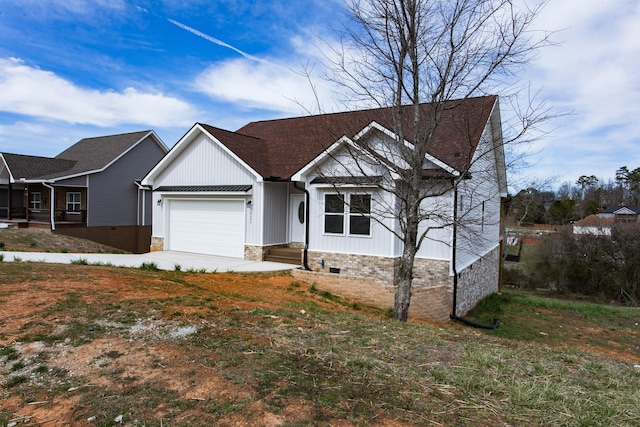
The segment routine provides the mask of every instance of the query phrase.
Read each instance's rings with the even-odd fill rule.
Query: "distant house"
[[[612,231],[612,227],[618,224],[636,224],[640,222],[640,206],[624,206],[617,206],[603,210],[597,214],[591,215],[583,219],[576,222],[573,227],[573,233],[577,235],[594,235],[611,236]]]
[[[635,223],[640,222],[640,206],[633,206],[624,205],[620,206],[617,206],[603,210],[597,214],[599,218],[608,219],[613,219],[617,223]]]
[[[362,149],[362,155],[397,143],[389,109],[385,108],[254,122],[234,132],[196,123],[141,182],[153,190],[153,228],[151,249],[194,252],[256,260],[270,259],[273,254],[286,250],[295,253],[289,260],[319,273],[334,273],[341,278],[366,278],[383,285],[393,285],[403,244],[393,232],[401,232],[397,216],[391,213],[383,217],[376,217],[376,206],[399,207],[397,200],[377,186],[382,181],[395,182],[391,171],[379,162],[366,171],[354,167],[348,168],[350,152]],[[500,218],[501,196],[506,196],[506,180],[498,97],[487,96],[460,101],[444,111],[441,126],[437,128],[431,150],[424,160],[423,184],[426,189],[447,187],[457,175],[466,174],[460,185],[424,202],[426,210],[437,206],[442,217],[473,218],[473,232],[465,235],[459,232],[456,252],[452,248],[455,227],[424,222],[422,230],[434,226],[416,256],[414,287],[441,290],[445,296],[457,287],[456,311],[461,315],[498,288],[501,237]],[[412,135],[406,132],[404,144],[411,144]],[[444,317],[448,318],[449,308],[444,302]],[[389,160],[394,154],[385,152],[380,154]]]
[[[138,183],[169,150],[154,131],[146,131],[83,139],[53,158],[0,152],[0,222],[9,223],[19,227],[35,227],[48,228],[54,231],[86,238],[134,252],[145,251],[144,227],[149,235],[152,215],[150,205],[151,195]]]
[[[578,235],[611,236],[611,229],[615,223],[614,218],[603,218],[594,214],[575,222],[573,226],[573,234]]]

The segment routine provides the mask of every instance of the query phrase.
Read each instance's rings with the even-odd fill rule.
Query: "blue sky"
[[[317,110],[314,94],[302,71],[311,69],[316,92],[324,107],[333,110],[331,86],[321,78],[322,66],[317,47],[334,42],[336,36],[332,28],[345,20],[341,0],[292,0],[222,1],[151,0],[0,0],[0,151],[47,156],[54,156],[81,138],[153,128],[170,148],[197,121],[233,131],[249,121],[301,115]],[[536,25],[538,29],[561,30],[553,38],[560,44],[546,49],[517,76],[540,93],[536,96],[558,111],[573,112],[546,125],[550,133],[531,146],[530,167],[511,181],[516,185],[534,177],[553,180],[554,186],[566,181],[574,182],[582,174],[611,178],[619,166],[640,167],[640,3],[635,0],[554,0],[546,8]]]

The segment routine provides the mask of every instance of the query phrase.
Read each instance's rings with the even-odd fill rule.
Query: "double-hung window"
[[[369,236],[371,233],[371,195],[365,194],[353,194],[347,195],[325,194],[324,219],[324,230],[325,234],[335,234],[344,235],[346,227],[348,235],[361,236]]]
[[[33,192],[31,193],[30,202],[30,206],[32,210],[40,210],[41,208],[41,193],[39,192]]]
[[[353,194],[350,196],[349,227],[349,235],[362,235],[366,236],[370,235],[371,217],[371,196],[367,194]]]
[[[66,210],[69,212],[81,212],[81,192],[66,192]]]
[[[325,209],[324,228],[324,232],[328,234],[344,234],[344,226],[345,206],[343,197],[335,194],[327,194],[325,197]]]

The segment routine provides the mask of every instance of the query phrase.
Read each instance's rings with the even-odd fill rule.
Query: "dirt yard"
[[[363,425],[396,426],[448,424],[466,413],[470,422],[457,425],[503,425],[501,416],[493,410],[479,423],[473,419],[479,408],[451,395],[449,386],[435,384],[436,392],[423,402],[439,401],[456,411],[424,419],[424,411],[403,409],[406,402],[398,390],[411,389],[414,384],[395,383],[427,355],[428,366],[457,368],[460,337],[483,345],[493,338],[454,323],[419,329],[418,348],[403,348],[399,336],[418,333],[389,321],[386,309],[370,306],[371,300],[358,300],[348,293],[331,292],[297,280],[287,274],[202,274],[182,272],[160,272],[102,266],[58,265],[18,262],[0,262],[0,426],[40,425],[45,426],[194,426],[298,426],[309,425],[342,426]],[[640,338],[637,331],[621,346],[610,330],[585,327],[581,319],[569,316],[553,318],[553,328],[573,334],[546,345],[571,347],[626,362],[637,360],[637,349],[629,343]],[[62,241],[36,231],[5,240],[5,246],[21,244],[26,247],[57,248]],[[366,379],[372,365],[357,355],[372,352],[395,376],[382,372],[384,383]],[[362,385],[348,376],[362,371],[366,380]],[[542,320],[531,328],[553,334]],[[339,361],[348,353],[353,360],[348,368]],[[371,401],[377,392],[385,396],[377,407]],[[353,325],[354,314],[370,320]]]
[[[249,392],[220,366],[233,365],[233,360],[216,360],[216,355],[205,347],[191,346],[186,354],[182,342],[195,334],[219,334],[233,341],[234,326],[226,323],[228,313],[245,313],[249,322],[287,323],[287,307],[298,315],[313,300],[312,306],[341,311],[353,310],[350,305],[310,294],[308,285],[299,284],[286,274],[270,275],[165,273],[163,280],[156,274],[137,270],[101,267],[33,264],[27,269],[15,270],[10,262],[0,264],[0,356],[10,356],[0,369],[4,374],[4,387],[0,392],[0,412],[9,424],[23,421],[30,425],[114,425],[123,413],[126,425],[146,425],[143,420],[127,419],[133,405],[149,405],[149,409],[141,412],[146,419],[165,420],[166,425],[254,425],[273,426],[305,418],[310,408],[305,402],[289,401],[277,412]],[[238,359],[252,357],[252,344],[278,346],[273,338],[262,337],[266,342],[251,343],[252,337],[237,354]],[[144,391],[147,402],[135,401],[136,394]],[[35,384],[15,393],[22,381]],[[256,312],[279,310],[279,314],[251,315]],[[159,405],[153,400],[174,402],[175,407]],[[367,311],[374,317],[381,317],[383,312],[374,309]],[[367,308],[358,308],[366,314]]]

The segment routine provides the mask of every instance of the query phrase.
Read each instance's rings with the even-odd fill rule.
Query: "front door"
[[[306,211],[305,206],[304,195],[298,194],[292,194],[290,200],[289,222],[290,238],[291,242],[304,242],[305,238],[305,217]]]

